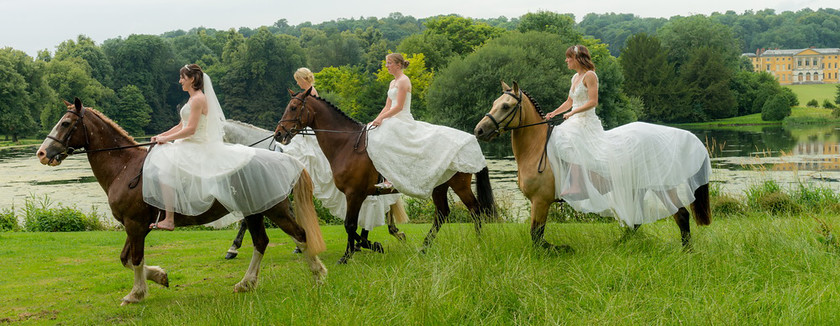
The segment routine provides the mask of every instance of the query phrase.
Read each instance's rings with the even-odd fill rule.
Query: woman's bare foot
[[[386,180],[382,182],[375,185],[376,188],[383,189],[388,190],[386,189],[391,189],[393,188],[393,184],[390,181]]]
[[[174,218],[165,218],[164,220],[154,223],[150,224],[149,228],[152,229],[159,229],[169,231],[173,231],[175,226],[174,225],[174,221],[173,223]]]

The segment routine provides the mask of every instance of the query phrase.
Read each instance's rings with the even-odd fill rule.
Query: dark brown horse
[[[125,227],[127,238],[121,254],[121,263],[134,272],[134,284],[130,293],[123,298],[122,304],[140,302],[147,294],[146,279],[168,287],[167,273],[158,266],[146,266],[144,259],[144,239],[150,231],[149,226],[162,211],[144,202],[142,194],[142,177],[138,179],[148,150],[142,148],[119,126],[96,110],[84,107],[77,97],[74,104],[67,103],[68,109],[55,126],[37,151],[37,156],[42,164],[56,166],[76,149],[81,148],[85,149],[92,171],[106,194],[114,217]],[[295,201],[293,214],[289,198],[263,212],[246,217],[254,245],[254,254],[245,276],[234,288],[235,292],[248,291],[256,286],[260,264],[269,240],[263,224],[263,217],[267,217],[289,234],[304,252],[306,261],[316,281],[321,282],[327,272],[317,255],[325,249],[312,200],[312,183],[305,169],[293,190]],[[198,216],[188,216],[176,214],[176,226],[200,225],[211,222],[227,214],[227,210],[216,201],[208,211]]]
[[[534,245],[549,248],[570,251],[570,247],[566,245],[559,247],[550,244],[544,240],[544,230],[549,207],[555,200],[555,180],[548,160],[544,155],[549,126],[545,121],[544,115],[537,104],[514,82],[512,89],[502,81],[502,95],[494,101],[492,108],[477,125],[474,131],[477,138],[488,142],[504,131],[510,131],[512,147],[518,170],[518,181],[520,190],[531,201],[531,234]],[[698,187],[694,194],[696,199],[691,205],[695,220],[698,225],[707,225],[711,223],[708,184]],[[681,231],[682,244],[689,247],[690,233],[689,213],[683,206],[673,216]]]
[[[330,103],[318,97],[310,96],[310,88],[298,95],[289,90],[291,98],[275,131],[275,139],[285,145],[297,134],[306,127],[312,127],[319,145],[329,161],[337,188],[343,192],[347,199],[347,215],[345,219],[345,229],[348,235],[346,251],[338,263],[344,263],[352,257],[356,241],[361,242],[363,248],[371,245],[356,232],[360,206],[367,196],[379,194],[375,185],[378,181],[379,175],[367,153],[365,125],[351,118]],[[457,173],[446,182],[433,189],[432,198],[437,210],[433,225],[424,240],[423,251],[430,246],[442,224],[450,212],[447,196],[448,189],[452,188],[469,210],[473,218],[476,232],[480,232],[482,214],[495,215],[495,204],[489,180],[489,174],[486,167],[476,174],[476,179],[478,199],[473,193],[471,187],[471,173]]]

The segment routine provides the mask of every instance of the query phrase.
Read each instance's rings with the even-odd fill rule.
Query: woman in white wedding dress
[[[245,216],[261,212],[279,203],[288,197],[304,166],[292,157],[281,153],[239,145],[223,144],[223,125],[225,118],[209,78],[198,65],[190,64],[181,68],[179,81],[183,90],[189,93],[190,98],[180,111],[181,122],[171,129],[152,138],[158,145],[150,149],[143,168],[143,196],[146,203],[166,211],[165,220],[154,223],[149,228],[174,229],[174,212],[191,216],[198,215],[208,210],[215,201],[220,202],[228,211],[240,213]]]
[[[568,99],[554,111],[547,114],[546,120],[562,113],[565,121],[554,129],[547,145],[548,155],[555,178],[556,198],[561,198],[571,205],[575,210],[616,217],[621,223],[631,228],[675,214],[680,207],[685,207],[695,200],[694,193],[697,188],[709,182],[711,168],[706,148],[696,136],[685,130],[640,122],[632,123],[605,131],[596,113],[598,101],[598,78],[588,50],[585,46],[575,45],[566,50],[567,67],[577,72],[572,78]]]
[[[410,110],[411,104],[411,82],[403,71],[409,64],[400,53],[392,53],[386,56],[386,69],[395,78],[390,84],[385,105],[375,120],[370,123],[367,152],[375,167],[388,181],[376,186],[387,189],[392,186],[402,193],[411,196],[425,198],[430,197],[433,188],[447,181],[457,172],[477,173],[486,167],[486,162],[475,137],[471,134],[451,128],[414,120]]]

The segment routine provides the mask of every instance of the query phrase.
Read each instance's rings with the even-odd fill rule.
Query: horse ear
[[[311,85],[305,92],[304,95],[304,97],[308,97],[311,93],[312,89]]]
[[[74,106],[73,105],[73,104],[63,99],[62,100],[64,103],[66,107]]]
[[[294,97],[295,93],[290,89],[288,89],[288,90],[290,97]]]
[[[501,81],[502,90],[505,91],[509,91],[511,89],[510,86],[509,86],[503,81]]]
[[[74,104],[76,111],[81,111],[82,107],[83,108],[81,100],[80,100],[77,96],[74,101]]]
[[[513,83],[513,87],[512,89],[514,93],[518,93],[520,89],[518,84],[515,80]]]

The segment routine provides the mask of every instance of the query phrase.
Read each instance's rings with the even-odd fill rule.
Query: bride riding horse
[[[275,131],[275,139],[282,144],[288,144],[293,137],[308,127],[312,128],[319,145],[329,161],[333,173],[335,184],[346,196],[347,204],[347,215],[345,219],[345,230],[348,235],[346,252],[339,262],[344,263],[352,257],[356,241],[363,241],[356,232],[360,206],[367,196],[393,192],[393,190],[383,192],[375,187],[380,175],[368,155],[366,138],[367,126],[351,118],[330,103],[319,97],[310,95],[310,89],[297,94],[289,90],[291,98]],[[447,196],[448,189],[452,188],[469,210],[473,218],[476,232],[480,231],[482,214],[495,215],[495,204],[490,183],[488,170],[485,166],[476,176],[478,199],[473,193],[471,187],[471,174],[459,172],[435,187],[432,192],[432,197],[436,210],[436,215],[432,226],[424,240],[423,251],[430,246],[442,224],[450,212]]]
[[[474,132],[479,140],[489,141],[505,131],[510,131],[512,148],[517,165],[519,189],[531,203],[531,235],[534,245],[546,248],[573,251],[568,245],[555,246],[545,241],[544,234],[547,215],[550,205],[557,200],[555,176],[549,158],[551,154],[548,141],[551,131],[543,113],[536,102],[514,82],[512,88],[502,81],[503,94],[494,101],[491,109],[477,125]],[[684,194],[690,189],[679,189],[675,186],[659,185],[650,189],[609,189],[605,186],[600,195],[619,197],[624,196],[632,198],[630,205],[636,208],[651,200],[666,202],[666,197],[674,202],[691,202],[687,200],[674,200],[681,196],[695,199],[690,205],[693,211],[695,220],[698,225],[708,225],[711,221],[708,186],[708,177],[706,174],[706,183],[698,185],[692,194]],[[677,166],[681,165],[697,167],[697,175],[708,172],[709,164],[708,153],[697,138],[680,130],[672,130],[685,139],[693,151],[701,151],[698,161],[671,161],[662,163]],[[690,244],[690,232],[689,213],[686,208],[677,206],[670,212],[680,229],[682,243],[687,249]],[[646,128],[666,128],[642,123],[635,123],[620,127],[634,125]],[[639,225],[626,225],[633,229]],[[616,171],[620,173],[628,171]]]
[[[123,298],[123,305],[141,301],[147,294],[147,279],[167,287],[169,283],[166,271],[157,266],[146,266],[144,256],[145,238],[150,231],[149,225],[161,214],[161,210],[145,203],[142,194],[142,180],[140,176],[147,151],[115,123],[96,110],[84,107],[77,97],[74,104],[66,102],[68,110],[60,119],[35,154],[43,165],[57,166],[77,148],[83,148],[95,177],[107,195],[109,204],[115,219],[124,225],[127,236],[120,258],[123,265],[134,272],[134,284],[130,293]],[[263,217],[267,217],[289,234],[303,251],[305,259],[316,282],[321,282],[328,272],[318,257],[325,247],[312,201],[312,185],[308,172],[303,169],[293,190],[295,200],[293,209],[288,198],[260,213],[245,217],[254,245],[254,252],[245,276],[234,287],[235,292],[249,291],[256,286],[261,261],[269,241],[263,222]],[[176,215],[176,226],[198,225],[213,222],[229,213],[217,200],[208,211],[197,216]]]
[[[230,119],[223,124],[225,133],[224,138],[225,142],[279,151],[291,155],[303,163],[306,169],[310,171],[314,186],[314,194],[333,215],[339,218],[344,218],[346,210],[346,198],[335,186],[329,163],[313,137],[296,137],[289,145],[278,145],[269,139],[274,137],[272,132],[250,124]],[[406,223],[408,219],[399,193],[394,195],[370,196],[364,201],[360,213],[359,225],[362,229],[361,237],[364,243],[368,238],[368,232],[378,226],[387,225],[389,233],[400,241],[405,241],[405,234],[397,228],[396,223]],[[232,259],[236,257],[248,225],[243,222],[232,245],[226,253],[225,259]],[[220,227],[225,226],[240,218],[231,215],[211,224]],[[371,247],[373,251],[381,251],[381,244],[374,242]],[[299,253],[298,248],[294,252]]]

